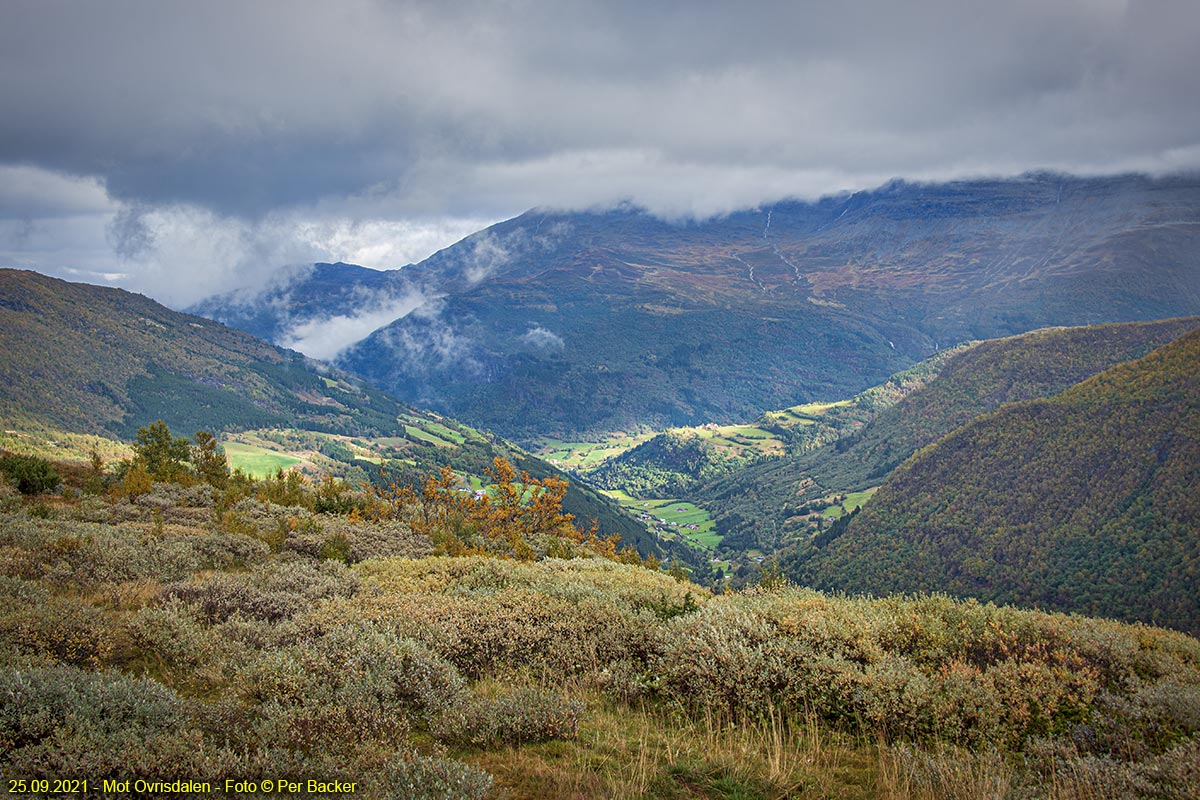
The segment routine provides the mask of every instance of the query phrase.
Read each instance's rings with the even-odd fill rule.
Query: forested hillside
[[[1135,361],[1119,364],[1048,399],[1013,403],[955,430],[898,468],[840,536],[827,543],[818,538],[801,547],[787,563],[787,572],[809,585],[878,594],[935,590],[984,599],[1159,623],[1190,631],[1200,630],[1200,419],[1200,331],[1195,331]]]
[[[357,480],[413,480],[448,464],[465,477],[481,478],[495,456],[505,456],[537,478],[562,474],[557,469],[492,435],[412,407],[351,376],[218,323],[175,312],[144,297],[120,290],[66,282],[31,272],[0,269],[0,421],[7,445],[22,448],[32,433],[41,442],[58,440],[61,433],[85,433],[128,442],[138,429],[162,418],[174,432],[189,436],[198,429],[226,435],[256,431],[255,439],[283,452],[298,452],[323,470]],[[646,553],[661,552],[643,528],[610,501],[574,482],[563,504],[585,525],[595,518],[607,534],[616,533]]]
[[[298,353],[282,350],[241,332],[202,318],[177,313],[143,296],[119,290],[62,281],[31,272],[0,270],[0,416],[10,423],[33,420],[71,430],[128,438],[140,427],[159,418],[181,431],[259,428],[286,423],[308,429],[356,435],[393,430],[397,416],[411,408],[343,373],[318,374],[318,366]]]
[[[1106,368],[1143,355],[1200,326],[1200,317],[1145,322],[1042,330],[1023,335],[978,343],[952,356],[931,371],[936,378],[919,383],[910,394],[867,418],[868,423],[821,448],[780,459],[769,459],[703,485],[696,490],[697,499],[712,511],[729,547],[752,547],[760,527],[773,523],[783,528],[803,528],[808,524],[797,510],[814,500],[879,485],[894,468],[918,450],[965,423],[1006,403],[1051,396]]]

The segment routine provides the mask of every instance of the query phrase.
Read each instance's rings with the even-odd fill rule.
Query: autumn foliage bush
[[[444,519],[455,539],[410,527],[426,503],[384,507],[380,494],[341,517],[214,489],[157,483],[136,501],[54,500],[45,520],[18,508],[0,514],[0,766],[5,774],[158,778],[169,773],[214,780],[308,774],[362,781],[364,797],[484,797],[492,777],[456,758],[520,758],[534,742],[559,741],[542,753],[595,746],[590,718],[598,708],[634,709],[719,732],[769,730],[789,741],[799,725],[815,725],[880,752],[880,776],[916,787],[914,796],[967,796],[993,784],[1014,797],[1038,797],[1069,775],[1076,796],[1186,796],[1200,770],[1200,641],[1161,629],[926,596],[867,599],[825,595],[775,581],[772,585],[718,596],[655,569],[620,562],[618,552],[589,539],[558,512],[522,520],[523,511],[476,508]],[[489,524],[518,526],[519,538],[487,533]],[[428,554],[455,541],[467,546],[467,555]],[[474,503],[462,494],[432,502]],[[562,541],[565,557],[547,557]],[[282,537],[273,552],[266,534]],[[520,541],[536,556],[524,561]],[[324,545],[338,535],[337,553]]]

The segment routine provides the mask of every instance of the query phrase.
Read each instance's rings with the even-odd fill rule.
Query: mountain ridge
[[[547,434],[578,435],[648,426],[661,428],[750,418],[766,410],[855,393],[955,342],[1016,334],[1044,326],[1158,319],[1200,313],[1200,277],[1194,254],[1200,246],[1200,179],[1195,176],[1084,178],[1039,173],[1019,179],[926,184],[893,182],[878,189],[811,202],[786,202],[703,221],[667,222],[632,208],[576,214],[535,209],[482,231],[390,276],[392,294],[419,293],[421,301],[408,314],[372,330],[338,356],[338,364],[414,401],[524,441]],[[353,307],[335,304],[322,310],[331,317],[353,315]]]
[[[1105,369],[1144,355],[1200,326],[1200,316],[1150,322],[1049,329],[974,343],[945,362],[934,378],[892,407],[883,409],[858,430],[812,451],[762,461],[696,488],[695,500],[713,512],[719,533],[730,538],[729,545],[752,546],[756,531],[769,517],[782,530],[801,506],[824,497],[878,486],[894,468],[914,453],[966,423],[1009,402],[1035,399],[1055,394]]]
[[[918,452],[895,471],[840,536],[802,548],[786,563],[789,572],[810,585],[879,593],[939,590],[962,596],[1164,624],[1195,632],[1200,615],[1200,587],[1197,583],[1200,462],[1200,331],[1193,331],[1139,359],[1118,364],[1051,397],[1008,404],[961,427]]]

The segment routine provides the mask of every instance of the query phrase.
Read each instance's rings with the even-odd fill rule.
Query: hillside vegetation
[[[1137,360],[1115,366],[1049,398],[1009,404],[958,429],[916,455],[893,473],[841,535],[828,542],[815,539],[800,547],[788,565],[789,573],[811,585],[880,594],[933,589],[990,600],[1155,622],[1194,632],[1200,629],[1200,540],[1196,535],[1200,505],[1200,331],[1195,331]]]
[[[213,796],[245,796],[225,781],[303,780],[354,782],[332,795],[413,798],[578,797],[582,798],[965,797],[1061,798],[1188,797],[1200,772],[1200,641],[1161,629],[929,597],[852,600],[772,583],[721,597],[646,565],[617,563],[601,542],[559,537],[561,519],[552,504],[523,511],[505,501],[469,501],[443,494],[434,475],[420,496],[384,490],[363,494],[279,479],[258,484],[156,483],[131,493],[81,483],[58,495],[19,496],[0,485],[0,771],[29,781],[87,775],[92,795],[101,779],[208,781]]]
[[[396,418],[410,408],[344,373],[320,374],[317,364],[294,352],[284,351],[241,332],[204,319],[174,312],[140,295],[120,290],[62,281],[31,272],[0,269],[0,419],[10,428],[29,423],[129,440],[137,429],[159,418],[175,430],[243,430],[281,425],[336,434],[375,435],[395,430]]]
[[[477,485],[496,456],[503,456],[538,478],[561,475],[555,468],[500,439],[457,422],[404,404],[358,379],[209,320],[174,312],[144,297],[120,290],[67,282],[26,271],[0,270],[0,449],[84,461],[93,449],[109,460],[128,454],[122,443],[132,440],[137,430],[160,419],[179,435],[208,430],[226,440],[238,456],[255,455],[240,464],[261,475],[294,463],[311,475],[333,474],[354,482],[396,480],[412,484],[446,463]],[[617,534],[646,553],[661,553],[652,537],[616,505],[582,485],[572,485],[563,503],[585,525],[596,519],[607,534]]]
[[[1144,322],[1042,330],[1018,336],[976,343],[924,364],[914,377],[894,376],[884,387],[907,387],[890,402],[879,400],[875,389],[856,398],[857,425],[839,427],[837,438],[822,447],[776,459],[768,459],[697,487],[692,497],[711,511],[727,548],[748,549],[759,545],[762,531],[774,525],[788,536],[806,536],[814,526],[814,516],[825,499],[879,485],[898,465],[917,451],[966,423],[1007,403],[1051,396],[1107,368],[1141,356],[1200,326],[1200,317]]]

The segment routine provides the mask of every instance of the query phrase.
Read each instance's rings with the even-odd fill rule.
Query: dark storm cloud
[[[629,199],[668,214],[710,214],[775,199],[868,187],[896,176],[931,179],[1053,168],[1080,172],[1163,171],[1200,166],[1200,6],[1194,3],[1045,0],[1038,2],[801,3],[487,2],[127,2],[90,3],[8,0],[0,30],[0,167],[55,174],[11,195],[51,208],[63,194],[100,185],[112,202],[136,209],[108,227],[149,238],[114,237],[119,244],[170,240],[162,230],[121,227],[155,209],[165,218],[254,226],[252,239],[318,220],[498,217],[538,204],[582,207]]]
[[[471,183],[478,167],[518,166],[578,154],[619,165],[632,151],[656,162],[716,173],[746,169],[876,175],[1054,166],[1090,169],[1166,159],[1200,140],[1200,76],[1194,45],[1200,38],[1196,4],[1094,2],[862,4],[420,3],[54,3],[10,3],[5,11],[0,158],[100,177],[114,197],[150,203],[189,202],[240,216],[369,191],[399,196],[401,205],[468,212],[469,197],[437,183],[438,173]]]

